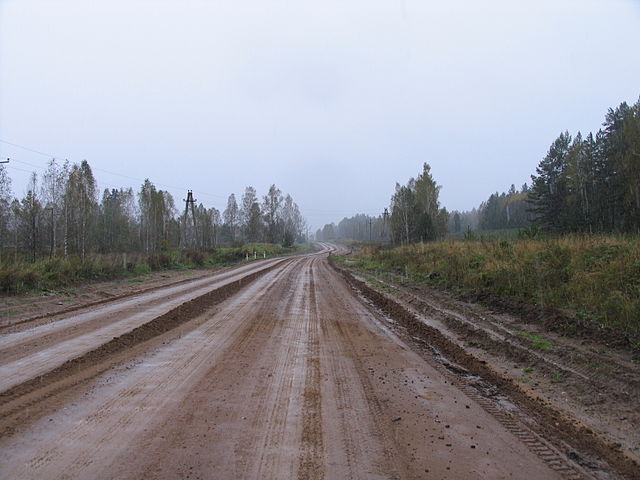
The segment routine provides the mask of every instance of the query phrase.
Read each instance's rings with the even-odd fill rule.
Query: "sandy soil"
[[[0,400],[0,478],[205,478],[328,478],[547,479],[596,478],[519,417],[508,413],[513,405],[502,396],[503,408],[497,408],[449,367],[453,364],[414,344],[406,328],[358,294],[328,263],[325,252],[249,265],[96,307],[10,328],[0,335],[1,396]]]

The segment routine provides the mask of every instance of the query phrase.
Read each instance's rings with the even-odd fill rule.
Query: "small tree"
[[[239,219],[239,211],[237,203],[233,192],[228,198],[227,207],[223,214],[225,223],[229,230],[231,239],[234,243],[236,240],[236,236]]]

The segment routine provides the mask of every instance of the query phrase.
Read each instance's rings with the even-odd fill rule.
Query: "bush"
[[[41,272],[32,264],[26,264],[8,265],[4,264],[0,270],[0,285],[3,292],[8,293],[17,293],[36,288],[40,285],[42,278]]]
[[[151,270],[153,271],[165,269],[169,269],[173,264],[173,262],[170,255],[164,252],[159,254],[149,255],[147,259],[147,262]]]
[[[142,275],[146,274],[151,273],[151,269],[148,263],[147,263],[143,261],[143,262],[136,263],[133,272],[136,275]]]

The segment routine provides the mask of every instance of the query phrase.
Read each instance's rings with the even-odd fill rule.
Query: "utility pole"
[[[188,189],[187,198],[183,201],[185,201],[185,208],[183,224],[183,230],[184,234],[185,244],[188,243],[187,232],[186,228],[189,205],[191,208],[193,222],[194,234],[194,239],[197,247],[198,237],[195,210],[194,205],[196,201],[193,197],[192,191]]]
[[[385,229],[388,216],[389,218],[389,213],[387,208],[385,208],[383,214],[383,222],[382,235],[383,239],[385,235]]]
[[[372,241],[372,218],[369,218],[369,242],[371,245]]]

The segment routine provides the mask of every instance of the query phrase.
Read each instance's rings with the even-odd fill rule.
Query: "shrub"
[[[193,265],[202,266],[204,265],[204,255],[201,251],[195,250],[189,250],[185,252],[185,258],[187,259],[187,263],[189,263]]]
[[[150,273],[151,271],[149,264],[144,261],[135,264],[133,271],[134,275],[142,275]]]

